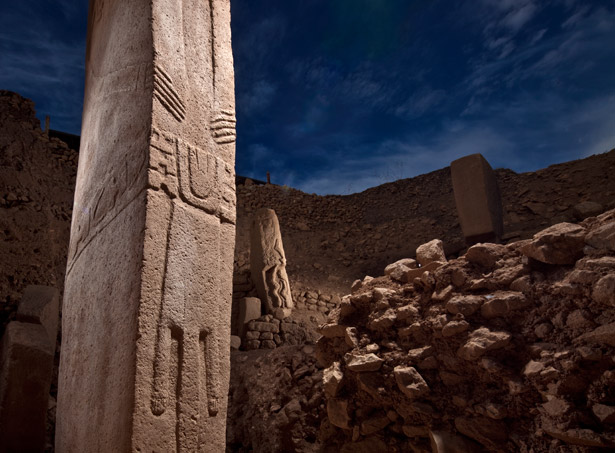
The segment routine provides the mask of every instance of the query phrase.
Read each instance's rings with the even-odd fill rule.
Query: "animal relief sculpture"
[[[259,296],[263,302],[266,312],[283,318],[289,316],[293,307],[289,281],[286,271],[286,261],[279,224],[275,211],[271,209],[262,208],[256,212],[251,229],[251,249],[250,258],[252,278],[256,285]]]

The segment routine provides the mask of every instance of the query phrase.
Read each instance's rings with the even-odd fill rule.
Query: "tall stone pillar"
[[[467,245],[472,245],[479,242],[500,242],[503,232],[503,219],[501,199],[496,176],[490,165],[482,155],[477,153],[460,158],[451,163],[451,176],[458,216]]]
[[[261,208],[255,214],[251,227],[251,244],[250,259],[251,275],[257,289],[258,294],[264,306],[267,313],[273,314],[278,318],[284,318],[291,314],[293,303],[286,268],[286,261],[278,219],[273,209]]]
[[[229,371],[231,294],[235,219],[234,167],[235,133],[233,64],[231,48],[229,0],[90,0],[86,63],[86,84],[80,154],[63,309],[63,335],[57,409],[56,451],[65,452],[196,452],[224,452],[225,428]]]

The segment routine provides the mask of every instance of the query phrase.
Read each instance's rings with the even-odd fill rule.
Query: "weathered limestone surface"
[[[499,241],[503,233],[503,225],[502,204],[495,174],[486,159],[480,154],[473,154],[456,160],[451,163],[451,174],[457,211],[462,230],[467,243],[471,245],[478,242],[484,242]]]
[[[251,246],[250,259],[252,279],[255,283],[260,298],[265,307],[266,313],[273,314],[282,309],[284,316],[288,316],[292,310],[293,304],[288,277],[286,271],[286,260],[277,216],[272,209],[263,208],[256,211],[251,229]]]
[[[59,294],[58,290],[52,287],[40,285],[29,285],[25,290],[21,301],[18,308],[17,317],[19,321],[31,323],[40,324],[45,328],[53,352],[55,352],[56,346],[56,339],[58,331],[59,311]]]
[[[52,348],[45,328],[39,324],[14,321],[8,324],[2,340],[0,351],[0,452],[25,451],[43,451],[45,446],[45,426],[50,387],[52,376],[55,341]]]
[[[63,342],[59,381],[56,439],[56,451],[166,451],[224,451],[230,344],[230,317],[235,214],[234,171],[235,127],[233,65],[231,49],[229,0],[185,1],[92,0],[90,6],[86,66],[86,86],[80,155],[63,310]]]

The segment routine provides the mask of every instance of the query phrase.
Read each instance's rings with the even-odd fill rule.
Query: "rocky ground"
[[[272,350],[236,351],[231,354],[231,380],[229,396],[229,407],[227,427],[227,452],[232,453],[256,453],[289,452],[314,453],[324,451],[319,436],[319,429],[326,412],[325,400],[322,385],[322,369],[316,362],[314,345],[306,344],[297,346],[285,346]]]
[[[324,367],[323,382],[327,403],[326,435],[322,444],[337,446],[341,452],[446,452],[549,452],[614,451],[615,440],[615,209],[578,224],[560,223],[536,234],[534,238],[505,245],[477,244],[462,257],[443,263],[441,254],[417,253],[421,269],[409,261],[389,267],[389,276],[355,282],[353,294],[345,297],[340,307],[329,314],[329,322],[320,328],[323,336],[318,345],[318,364]]]

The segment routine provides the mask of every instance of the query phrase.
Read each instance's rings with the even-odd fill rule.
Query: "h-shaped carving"
[[[153,128],[150,152],[150,183],[153,187],[166,189],[172,197],[179,195],[188,203],[209,213],[218,216],[222,221],[234,223],[236,218],[235,207],[236,198],[234,188],[235,178],[233,168],[219,157],[209,152],[187,143],[168,133]]]

